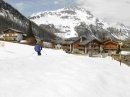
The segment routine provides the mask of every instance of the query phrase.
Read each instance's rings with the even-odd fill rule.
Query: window
[[[9,36],[9,34],[6,34],[6,36]]]

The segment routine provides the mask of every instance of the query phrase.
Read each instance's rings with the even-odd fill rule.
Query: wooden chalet
[[[87,39],[85,38],[87,37],[82,37],[84,36],[81,37],[77,37],[69,38],[65,40],[67,42],[63,44],[62,47],[63,49],[71,53],[78,53],[78,51],[83,49],[85,48],[81,45],[79,45],[79,43]]]
[[[15,29],[9,28],[3,31],[3,37],[5,41],[18,41],[18,42],[23,39],[23,33],[20,31]]]
[[[128,40],[126,41],[124,42],[130,45],[130,40]]]
[[[95,52],[96,51],[97,52],[101,51],[100,50],[101,41],[95,38],[90,38],[92,39],[88,39],[78,44],[81,45],[84,49],[83,48],[84,52],[85,53],[86,53],[94,51]]]
[[[102,53],[104,51],[110,55],[112,52],[113,50],[114,52],[118,49],[119,45],[119,42],[115,40],[109,39],[107,39],[102,42],[98,39],[96,38],[92,38],[88,39],[85,37],[72,37],[74,38],[70,38],[65,40],[66,42],[62,44],[62,48],[67,52],[72,53],[78,53],[87,54],[87,53],[91,54],[95,54]]]
[[[47,48],[54,48],[54,44],[53,40],[46,38],[42,38],[44,39],[37,39],[37,41],[41,41],[41,43],[42,47]]]
[[[48,48],[61,49],[62,49],[62,45],[66,42],[61,39],[55,39],[55,40],[44,38],[45,39],[40,39],[41,42],[43,47]]]
[[[102,47],[105,51],[112,50],[117,50],[119,45],[119,42],[111,39],[107,39],[102,42]]]
[[[56,49],[62,49],[63,46],[66,42],[65,41],[61,39],[56,39],[58,40],[53,40],[55,50]]]

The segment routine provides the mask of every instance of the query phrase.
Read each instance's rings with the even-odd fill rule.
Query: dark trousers
[[[41,51],[39,51],[37,53],[39,57],[41,55]]]

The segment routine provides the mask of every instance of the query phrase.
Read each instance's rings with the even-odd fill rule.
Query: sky
[[[112,22],[115,21],[123,23],[128,26],[130,26],[130,15],[129,11],[130,7],[130,0],[3,0],[5,1],[12,5],[14,7],[18,9],[21,13],[27,17],[33,13],[43,11],[52,10],[56,10],[64,7],[69,5],[74,6],[80,6],[86,8],[88,10],[90,10],[93,15],[98,18],[103,20]]]
[[[104,58],[100,57],[90,57],[86,55],[78,55],[70,54],[66,53],[62,50],[51,49],[47,48],[43,48],[41,52],[43,54],[39,57],[36,52],[34,50],[34,46],[25,45],[21,44],[13,43],[2,41],[0,41],[0,96],[3,97],[130,97],[130,67],[122,63],[120,67],[120,65],[118,61],[114,60],[109,56]]]

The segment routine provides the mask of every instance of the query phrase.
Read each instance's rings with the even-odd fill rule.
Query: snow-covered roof
[[[59,39],[61,40],[53,40],[54,43],[59,44],[65,44],[66,42],[66,41]]]
[[[9,30],[15,31],[15,32],[23,34],[23,32],[19,30],[11,28],[9,28],[3,31],[4,33]]]
[[[90,38],[92,39],[88,39],[84,41],[79,43],[79,45],[85,45],[89,43],[94,40],[98,41],[100,43],[102,42],[96,38]]]
[[[101,42],[104,43],[105,43],[109,41],[117,43],[119,42],[110,38],[107,38],[109,39],[105,39],[105,40]]]

